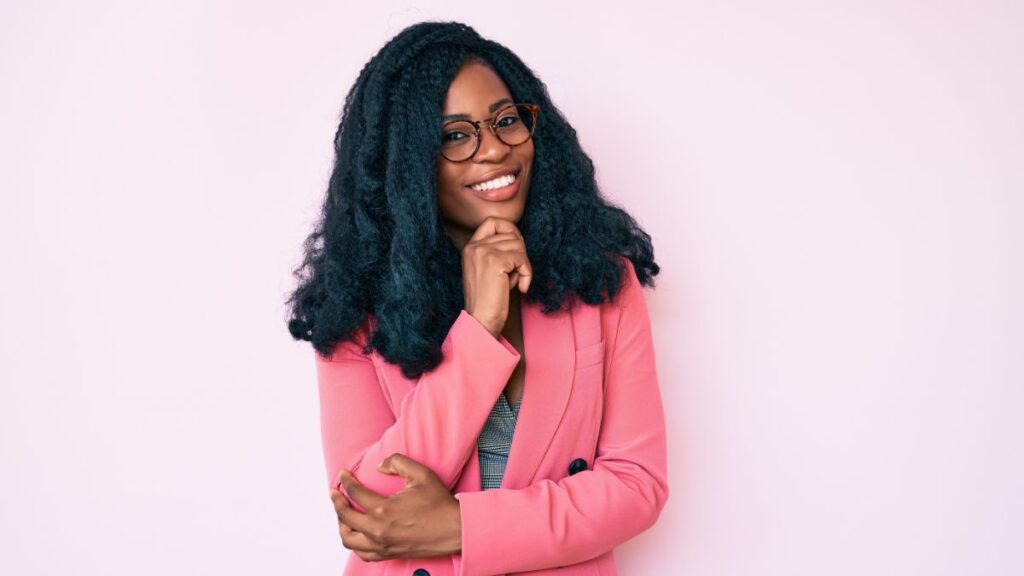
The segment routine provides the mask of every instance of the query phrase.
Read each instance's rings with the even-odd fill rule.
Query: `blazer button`
[[[417,568],[413,573],[412,572],[413,576],[430,576],[429,572],[425,569],[421,568]]]
[[[570,476],[582,471],[587,470],[588,466],[586,460],[581,458],[577,458],[570,463],[568,470]]]

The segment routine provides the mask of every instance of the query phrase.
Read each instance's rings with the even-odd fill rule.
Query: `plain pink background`
[[[20,575],[339,574],[345,557],[324,483],[311,347],[289,339],[283,303],[329,174],[332,140],[344,95],[367,59],[401,28],[422,19],[458,19],[514,50],[542,77],[594,160],[603,192],[629,210],[652,235],[663,272],[649,298],[670,437],[671,498],[657,526],[618,549],[620,572],[629,575],[1007,575],[1024,573],[1019,547],[1024,529],[1024,365],[1024,222],[1023,7],[1018,1],[836,1],[627,3],[179,2],[6,2],[0,9],[0,248],[4,275],[0,288],[0,573]]]

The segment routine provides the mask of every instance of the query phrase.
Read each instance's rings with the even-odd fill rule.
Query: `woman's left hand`
[[[343,545],[365,561],[450,555],[461,552],[461,517],[459,503],[431,469],[406,456],[396,453],[385,459],[378,468],[379,472],[403,476],[406,487],[391,496],[384,496],[364,486],[347,469],[340,472],[341,482],[349,498],[364,509],[365,513],[359,511],[352,506],[344,494],[332,488],[331,495],[338,518]]]

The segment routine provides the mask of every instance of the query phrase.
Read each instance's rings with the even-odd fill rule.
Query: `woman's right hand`
[[[522,293],[526,293],[532,279],[532,267],[527,257],[524,239],[515,224],[508,220],[490,216],[481,223],[461,251],[465,309],[478,320],[497,338],[501,333],[509,314],[510,291],[517,287]]]

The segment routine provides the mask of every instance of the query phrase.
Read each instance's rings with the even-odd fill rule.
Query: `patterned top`
[[[522,398],[522,392],[513,405],[509,406],[506,396],[503,391],[498,398],[489,415],[482,431],[477,441],[480,465],[481,486],[483,490],[500,487],[504,473]]]

